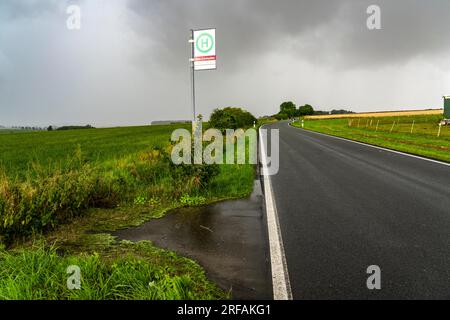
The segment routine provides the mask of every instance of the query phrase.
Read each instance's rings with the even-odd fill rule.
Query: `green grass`
[[[34,162],[54,168],[65,164],[68,157],[69,158],[79,145],[86,160],[95,164],[100,164],[109,160],[119,159],[144,150],[148,150],[154,147],[167,144],[170,138],[170,133],[177,128],[189,128],[189,125],[174,125],[131,127],[61,131],[13,132],[0,135],[0,165],[9,176],[19,175],[23,176]]]
[[[203,270],[194,262],[188,259],[179,257],[175,253],[156,248],[150,243],[145,241],[136,243],[123,241],[116,246],[115,251],[103,257],[96,253],[73,255],[68,255],[63,252],[59,252],[55,246],[35,245],[31,248],[8,251],[0,250],[0,299],[55,300],[77,299],[90,300],[133,299],[138,300],[223,299],[228,296],[207,280]],[[77,290],[70,290],[67,286],[67,268],[72,265],[79,266],[81,273],[81,288]]]
[[[394,117],[339,119],[304,120],[304,129],[314,131],[350,139],[396,150],[426,157],[443,161],[450,162],[450,126],[443,126],[441,129],[440,137],[437,137],[439,127],[438,124],[442,117],[440,116],[411,116],[407,117]],[[301,121],[294,122],[294,126],[301,127]]]
[[[226,199],[244,197],[251,194],[255,171],[252,165],[191,166],[173,166],[168,157],[170,153],[170,135],[175,128],[189,128],[189,125],[139,127],[43,132],[24,132],[0,134],[0,240],[10,248],[1,252],[0,267],[0,292],[1,299],[199,299],[222,298],[227,296],[207,280],[202,269],[192,261],[149,246],[137,255],[141,262],[136,262],[136,252],[143,245],[118,242],[107,233],[115,230],[139,225],[151,219],[163,216],[169,209],[189,205],[200,205]],[[84,289],[76,292],[68,292],[64,289],[65,281],[61,282],[61,272],[70,261],[79,263],[86,274]],[[166,275],[162,282],[148,288],[148,278],[132,274],[138,266],[143,273],[150,273],[154,270]],[[52,247],[54,243],[65,254],[60,257]],[[39,238],[43,244],[39,248],[32,244]],[[44,283],[42,290],[35,289],[37,283]],[[113,265],[119,266],[119,271],[111,269]],[[167,253],[173,260],[165,259]]]

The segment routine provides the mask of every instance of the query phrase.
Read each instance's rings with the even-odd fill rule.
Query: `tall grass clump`
[[[162,148],[136,154],[95,166],[92,165],[83,158],[80,148],[77,148],[74,155],[58,168],[50,170],[34,164],[24,178],[10,178],[4,172],[0,172],[0,234],[2,242],[8,243],[20,237],[26,237],[32,234],[46,231],[79,215],[88,207],[113,207],[120,203],[130,203],[137,195],[154,198],[178,199],[181,195],[198,193],[207,186],[211,179],[219,172],[215,166],[199,165],[186,165],[176,166],[171,162],[169,154],[170,149]]]
[[[39,299],[54,300],[80,299],[87,300],[107,300],[126,299],[149,300],[212,299],[221,298],[223,295],[216,287],[209,283],[198,265],[188,260],[155,248],[148,241],[131,245],[129,255],[110,260],[103,258],[97,254],[70,255],[66,256],[58,254],[57,247],[38,244],[31,248],[10,251],[0,250],[0,299],[25,300],[35,300]],[[67,286],[67,280],[70,275],[66,272],[69,266],[77,266],[81,269],[80,289],[70,290]],[[154,263],[145,253],[153,254],[164,260],[164,263]]]

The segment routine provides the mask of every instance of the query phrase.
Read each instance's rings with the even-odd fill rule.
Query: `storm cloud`
[[[450,43],[447,38],[450,27],[450,2],[446,0],[421,1],[417,0],[380,1],[352,0],[280,1],[258,0],[189,0],[155,0],[39,1],[8,0],[0,2],[0,125],[40,125],[74,123],[102,126],[146,124],[153,120],[168,119],[187,119],[191,118],[189,70],[189,29],[216,27],[218,70],[196,74],[198,111],[207,116],[215,107],[234,106],[246,107],[257,116],[276,113],[281,101],[292,100],[299,104],[309,103],[318,109],[347,108],[356,111],[393,110],[442,107],[441,95],[450,93]],[[66,7],[71,4],[78,4],[82,11],[81,30],[71,31],[66,28]],[[369,30],[366,25],[368,7],[373,3],[381,8],[382,30]]]

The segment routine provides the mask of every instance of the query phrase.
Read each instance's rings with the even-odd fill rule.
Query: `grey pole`
[[[191,73],[192,93],[192,99],[193,117],[193,121],[196,121],[196,110],[195,91],[195,77],[194,58],[194,31],[195,30],[191,29]]]

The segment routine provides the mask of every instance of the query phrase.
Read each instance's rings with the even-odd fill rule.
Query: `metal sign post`
[[[189,41],[191,44],[191,56],[190,60],[191,76],[192,97],[193,120],[194,121],[196,121],[196,117],[195,98],[195,70],[194,63],[195,65],[194,58],[194,30],[191,29],[191,38]]]

